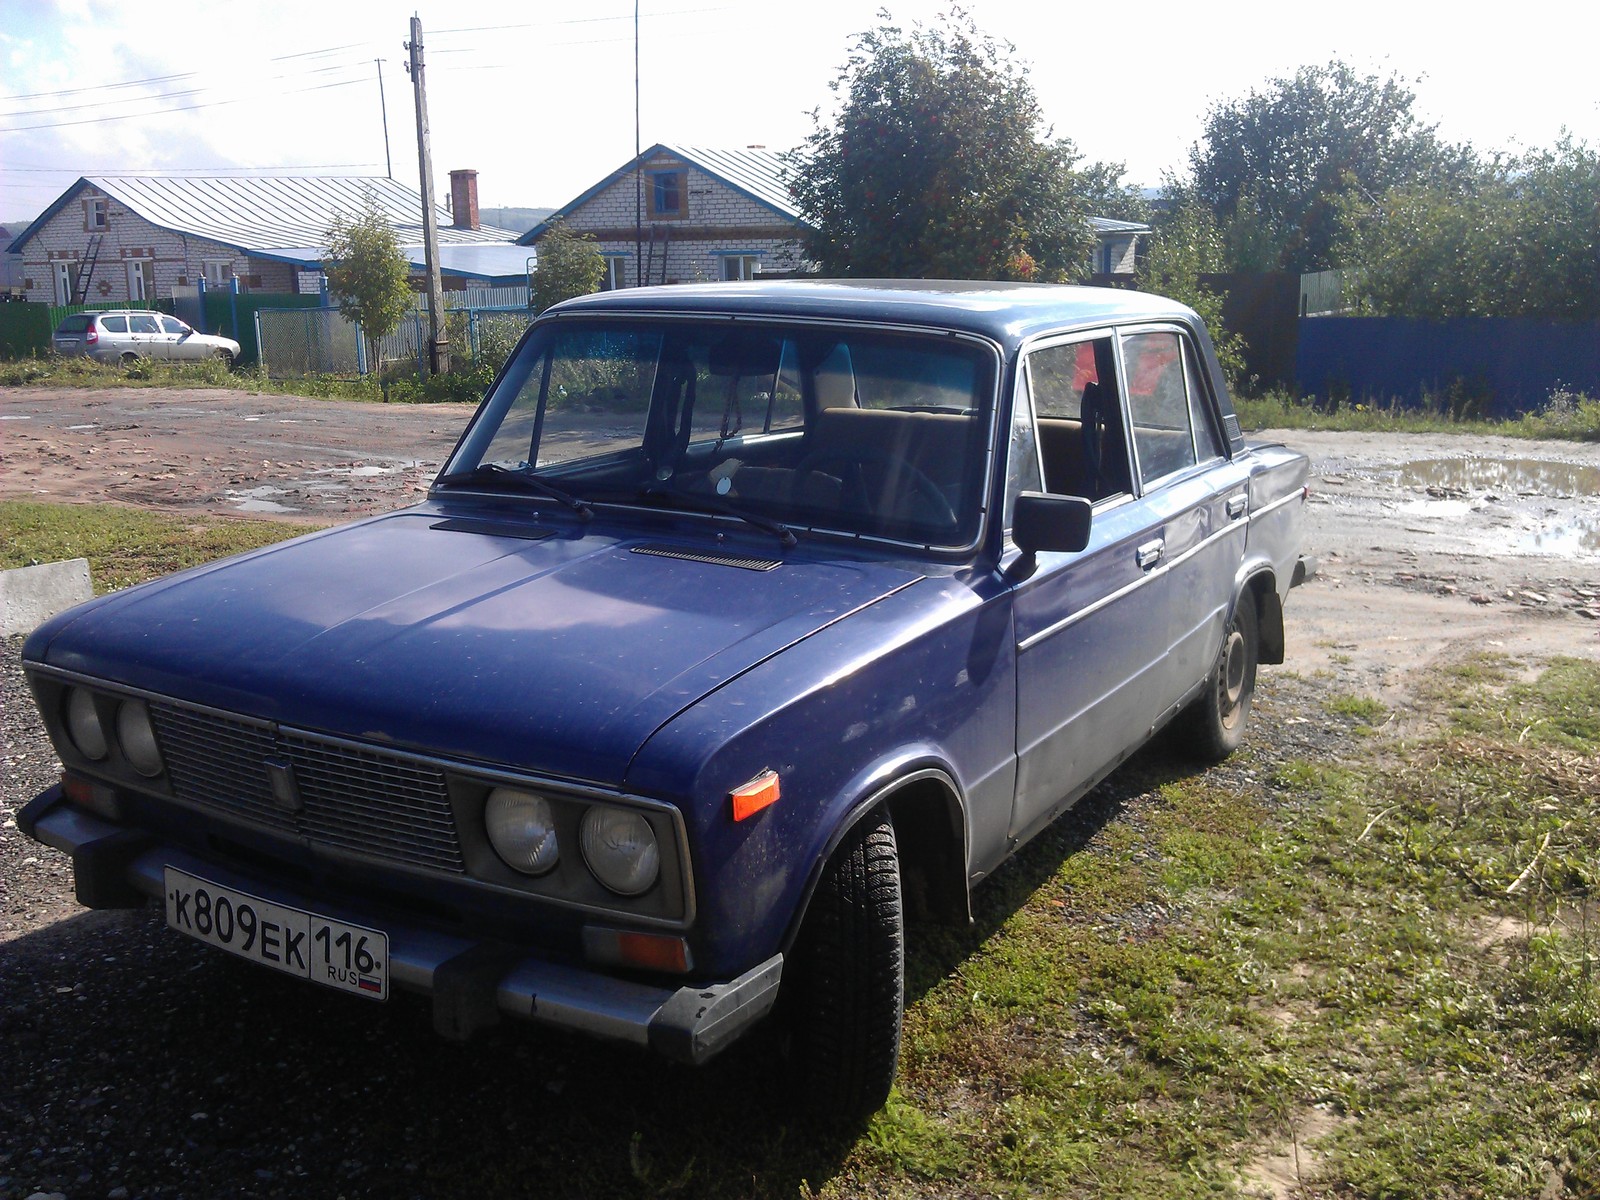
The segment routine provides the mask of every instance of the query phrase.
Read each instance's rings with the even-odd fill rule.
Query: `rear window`
[[[57,328],[57,334],[82,334],[89,328],[91,317],[86,314],[77,314],[66,317]]]
[[[100,322],[101,328],[109,332],[124,333],[128,332],[128,319],[125,315],[103,317]]]

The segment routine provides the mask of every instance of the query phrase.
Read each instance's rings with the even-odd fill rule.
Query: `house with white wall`
[[[288,176],[223,177],[142,175],[81,177],[8,246],[20,260],[24,298],[53,305],[148,301],[171,296],[174,286],[192,286],[203,279],[209,287],[284,293],[318,292],[329,227],[336,216],[357,214],[368,194],[377,200],[418,275],[424,267],[421,194],[391,178],[355,176]],[[515,245],[516,232],[480,225],[474,171],[452,171],[452,211],[437,210],[441,265],[447,284],[526,282],[528,252]]]
[[[607,264],[605,288],[734,279],[807,270],[800,256],[799,238],[807,226],[789,196],[780,155],[758,147],[729,151],[657,144],[607,176],[522,236],[519,243],[532,248],[555,222],[594,239]]]

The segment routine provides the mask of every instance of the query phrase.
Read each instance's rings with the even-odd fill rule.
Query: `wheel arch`
[[[961,924],[971,920],[970,893],[967,876],[968,836],[964,801],[960,789],[947,769],[925,764],[908,770],[866,792],[840,821],[810,869],[803,897],[784,936],[783,950],[789,953],[803,924],[824,869],[852,828],[880,807],[886,807],[894,825],[904,903],[908,917]]]
[[[1283,603],[1277,587],[1275,572],[1269,567],[1260,567],[1246,575],[1235,591],[1236,596],[1248,590],[1255,602],[1258,630],[1257,662],[1269,664],[1282,664],[1285,660],[1285,636]]]

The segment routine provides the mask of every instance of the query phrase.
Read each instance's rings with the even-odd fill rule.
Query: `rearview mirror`
[[[1092,518],[1092,503],[1086,498],[1024,491],[1018,498],[1014,507],[1012,536],[1017,547],[1029,556],[1041,551],[1060,552],[1075,552],[1083,550],[1088,544]]]

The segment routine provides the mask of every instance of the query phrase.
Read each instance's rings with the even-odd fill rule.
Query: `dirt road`
[[[1564,652],[1600,657],[1600,449],[1598,445],[1452,436],[1295,432],[1275,435],[1313,458],[1307,550],[1321,558],[1322,574],[1292,599],[1288,665],[1299,673],[1331,672],[1341,690],[1371,694],[1402,707],[1410,672],[1452,655],[1485,649],[1538,658]],[[220,391],[0,389],[0,497],[82,501],[105,500],[171,511],[329,522],[401,506],[419,498],[472,412],[464,405],[393,406]]]

